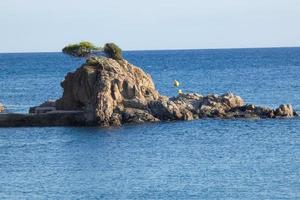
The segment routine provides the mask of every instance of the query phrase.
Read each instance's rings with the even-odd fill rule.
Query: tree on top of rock
[[[99,47],[98,47],[91,43],[86,41],[83,41],[77,44],[72,44],[67,46],[62,49],[62,52],[68,55],[70,55],[76,57],[84,57],[88,56],[93,53],[101,50],[103,48]]]
[[[120,49],[116,44],[112,43],[106,43],[104,47],[104,53],[105,53],[107,57],[117,60],[121,60],[123,59],[121,47]]]
[[[86,41],[83,41],[77,44],[72,44],[67,46],[62,49],[62,52],[68,55],[76,57],[87,57],[94,54],[103,53],[109,58],[111,58],[115,60],[121,60],[123,59],[122,52],[121,48],[119,47],[114,43],[106,43],[104,47],[105,48],[98,47],[91,43]]]

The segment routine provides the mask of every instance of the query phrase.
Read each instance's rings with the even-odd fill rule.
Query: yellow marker
[[[174,86],[177,87],[181,84],[176,80],[174,80]]]
[[[181,89],[179,89],[178,92],[178,94],[182,94],[183,93]]]

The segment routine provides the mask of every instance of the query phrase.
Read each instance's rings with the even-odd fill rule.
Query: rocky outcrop
[[[118,125],[125,121],[136,121],[131,116],[135,115],[139,117],[138,121],[149,121],[155,120],[147,110],[148,102],[159,99],[159,94],[155,89],[154,85],[150,76],[141,70],[141,69],[130,64],[125,60],[121,60],[117,61],[109,58],[101,57],[92,57],[87,60],[85,64],[78,69],[73,73],[69,73],[61,84],[64,90],[62,98],[56,101],[56,108],[59,110],[83,110],[86,114],[87,123],[94,123],[103,126]]]
[[[274,109],[263,107],[256,106],[252,104],[245,104],[242,98],[231,93],[227,93],[219,96],[219,95],[214,94],[206,96],[202,96],[198,94],[180,94],[179,96],[169,99],[161,100],[154,102],[150,102],[149,106],[152,114],[158,118],[162,120],[190,120],[202,118],[222,118],[226,119],[239,118],[287,118],[297,116],[297,113],[293,109],[291,105],[282,105],[278,108]]]
[[[111,126],[120,125],[126,123],[137,123],[161,121],[176,120],[191,120],[201,118],[263,118],[292,117],[297,115],[290,105],[283,105],[274,110],[269,108],[258,107],[250,104],[245,105],[242,98],[231,93],[220,95],[212,94],[207,96],[203,96],[198,94],[181,94],[176,97],[170,98],[160,95],[156,90],[153,82],[150,76],[137,67],[130,64],[125,60],[115,60],[103,57],[92,57],[87,60],[85,64],[78,69],[73,73],[68,74],[62,84],[64,91],[62,98],[56,101],[56,110],[79,110],[84,111],[87,124],[93,124],[103,126]]]
[[[169,98],[159,94],[155,87],[150,75],[139,68],[129,63],[125,60],[118,60],[102,57],[90,57],[83,65],[74,72],[68,73],[61,85],[63,89],[63,94],[61,98],[56,101],[48,101],[36,107],[30,108],[30,114],[26,115],[10,114],[11,115],[0,116],[0,126],[11,125],[15,124],[19,126],[24,125],[32,126],[43,125],[49,126],[54,125],[77,125],[118,126],[127,123],[138,123],[164,121],[179,120],[190,120],[202,118],[288,118],[297,116],[291,105],[282,105],[276,109],[261,107],[250,104],[245,104],[242,98],[231,93],[220,95],[213,94],[205,96],[197,94],[180,94],[176,97]]]
[[[4,107],[3,104],[0,103],[0,113],[4,111]]]

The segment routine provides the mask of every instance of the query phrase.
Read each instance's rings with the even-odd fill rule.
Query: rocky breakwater
[[[158,93],[150,76],[141,69],[129,63],[123,59],[119,60],[103,57],[90,57],[83,65],[74,72],[68,73],[61,85],[63,89],[63,94],[61,98],[55,101],[48,101],[39,106],[30,109],[30,114],[25,115],[15,114],[6,115],[5,117],[0,117],[0,126],[35,126],[76,125],[85,126],[89,125],[102,126],[118,126],[127,123],[138,123],[164,121],[179,120],[190,120],[202,118],[286,118],[297,116],[291,105],[282,105],[276,109],[256,106],[252,104],[245,104],[242,98],[231,93],[220,95],[211,94],[213,95],[204,96],[197,94],[181,94],[176,97],[169,98]]]

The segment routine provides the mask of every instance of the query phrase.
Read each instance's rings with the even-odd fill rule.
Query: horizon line
[[[225,50],[244,49],[269,49],[288,48],[300,48],[300,46],[267,46],[265,47],[232,47],[208,48],[186,48],[180,49],[176,48],[172,49],[134,49],[124,50],[122,49],[123,52],[127,52],[148,51],[181,51],[200,50]],[[30,53],[61,53],[61,51],[17,51],[15,52],[0,52],[0,54],[8,54],[21,53],[19,54],[25,53],[23,54]]]

